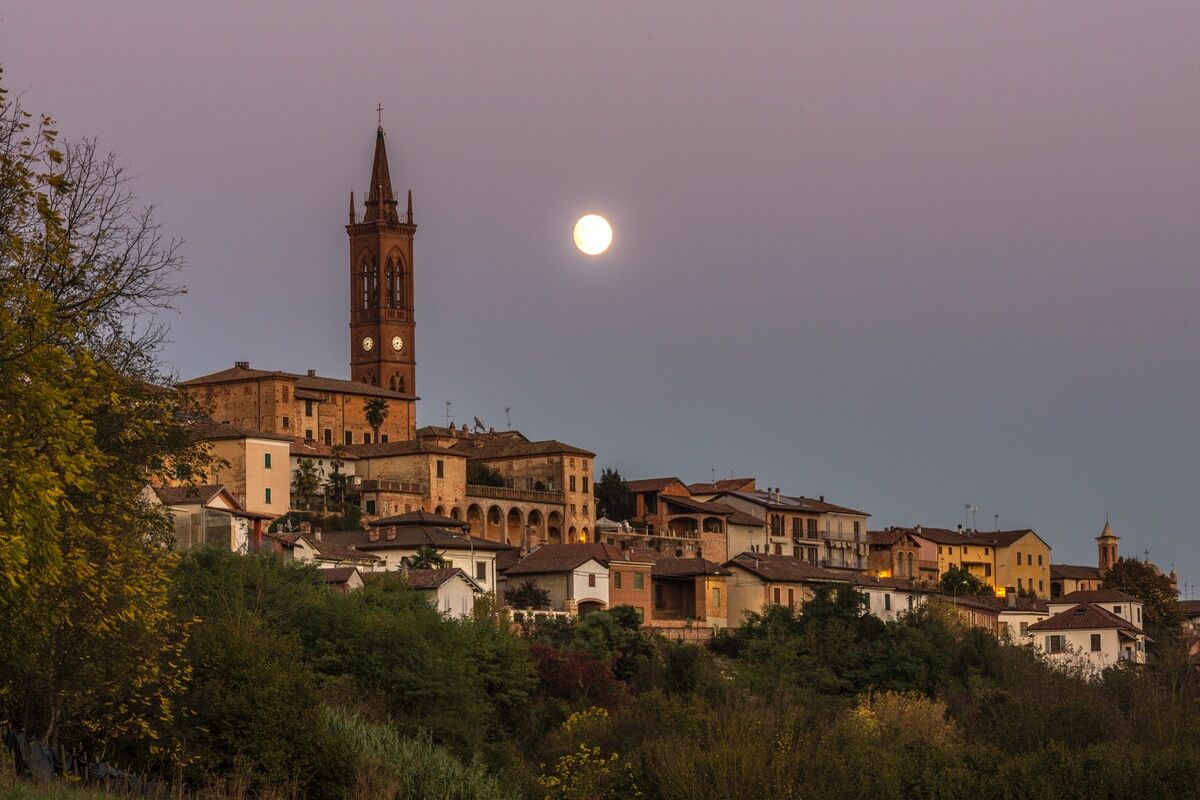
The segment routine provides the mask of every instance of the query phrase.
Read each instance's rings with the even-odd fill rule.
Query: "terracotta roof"
[[[942,528],[933,528],[924,526],[907,528],[893,526],[880,533],[895,532],[906,533],[923,538],[931,542],[938,544],[960,545],[964,543],[964,538],[960,531]]]
[[[898,577],[881,578],[852,570],[829,570],[837,574],[843,574],[853,584],[867,588],[888,588],[903,591],[922,591],[912,580]]]
[[[754,492],[742,491],[721,492],[718,496],[732,496],[761,506],[779,510],[788,510],[815,513],[842,513],[860,516],[871,516],[863,511],[828,503],[821,499],[816,499],[800,496],[790,496],[780,494],[776,499],[771,493],[759,490]]]
[[[219,494],[227,491],[223,484],[206,484],[202,485],[164,486],[154,488],[155,493],[164,505],[179,505],[206,504]]]
[[[444,516],[421,510],[417,510],[378,519],[368,523],[370,526],[377,527],[408,526],[414,525],[419,526],[428,526],[463,529],[469,525],[466,521]]]
[[[654,563],[651,573],[653,577],[674,578],[685,578],[709,575],[727,576],[732,575],[731,571],[717,564],[698,557],[689,558],[661,558]]]
[[[536,441],[532,442],[505,436],[486,434],[480,434],[467,439],[454,442],[452,449],[470,459],[482,459],[487,460],[513,458],[541,455],[558,455],[562,454],[594,457],[595,453],[555,440]]]
[[[358,530],[327,532],[323,534],[324,540],[352,547],[359,551],[368,551],[398,549],[416,549],[423,546],[428,546],[438,550],[479,551],[500,551],[509,549],[510,545],[467,535],[454,533],[443,528],[430,526],[406,525],[397,527],[377,528],[371,532]],[[377,541],[371,541],[370,536],[378,531],[379,537]]]
[[[688,484],[689,491],[694,494],[712,494],[724,491],[732,491],[747,490],[755,484],[756,478],[731,478],[718,480],[714,482],[705,482]]]
[[[1178,604],[1182,613],[1187,617],[1200,616],[1200,600],[1186,600],[1178,602]]]
[[[301,534],[304,540],[318,553],[320,558],[340,561],[349,560],[354,560],[366,562],[376,562],[381,559],[370,553],[363,552],[354,547],[352,542],[347,542],[335,540],[331,541],[326,537],[330,534],[323,534],[319,541],[314,534]]]
[[[1049,601],[1035,598],[1022,597],[1013,594],[1003,597],[985,598],[1001,612],[1024,613],[1048,613]]]
[[[1068,630],[1108,629],[1116,628],[1138,634],[1143,632],[1131,623],[1096,604],[1083,602],[1073,606],[1044,620],[1035,623],[1027,627],[1029,631]]]
[[[682,481],[676,477],[664,477],[660,478],[642,479],[627,482],[628,489],[632,493],[640,493],[652,491],[656,492],[676,483],[682,484]]]
[[[679,506],[693,512],[727,516],[734,513],[734,509],[726,505],[714,502],[708,502],[696,500],[689,497],[666,494],[660,496],[662,502]]]
[[[341,566],[339,567],[332,567],[320,568],[318,571],[320,577],[323,582],[329,584],[342,584],[347,583],[358,570],[356,566]]]
[[[431,454],[463,457],[467,455],[461,451],[443,447],[419,439],[380,443],[349,445],[345,445],[345,451],[359,458],[384,457],[408,455]]]
[[[471,439],[477,436],[499,436],[512,438],[522,441],[529,442],[528,438],[518,430],[493,431],[483,434],[458,428],[432,425],[418,428],[415,435],[419,438],[456,438]]]
[[[190,438],[194,441],[211,441],[253,438],[292,442],[292,438],[284,436],[242,428],[228,423],[214,421],[210,419],[198,419],[187,422]]]
[[[737,567],[748,571],[767,581],[776,582],[831,582],[848,583],[849,579],[817,566],[801,560],[781,555],[743,553],[724,563],[725,568]]]
[[[506,575],[541,574],[572,571],[590,560],[594,560],[606,566],[613,562],[624,562],[636,560],[632,553],[628,556],[618,547],[604,543],[578,543],[574,544],[554,544],[544,545],[532,551],[506,571]]]
[[[1032,535],[1044,544],[1047,544],[1033,529],[1017,529],[1015,530],[993,531],[969,531],[964,533],[963,537],[969,544],[979,543],[1002,547],[1010,546],[1027,535]]]
[[[1065,594],[1050,601],[1054,604],[1099,603],[1124,603],[1128,602],[1141,603],[1142,601],[1134,596],[1116,589],[1099,589],[1095,590],[1081,590]]]
[[[727,525],[742,525],[760,527],[766,526],[765,520],[757,518],[750,514],[739,510],[734,510],[727,519]]]
[[[416,400],[417,396],[389,390],[362,382],[311,375],[246,368],[236,366],[227,369],[179,382],[178,387],[199,387],[214,384],[252,380],[271,379],[285,380],[291,382],[298,389],[366,396],[373,396],[403,400]]]
[[[1076,580],[1099,580],[1101,576],[1099,568],[1095,566],[1089,566],[1058,564],[1050,564],[1050,574],[1052,579],[1057,578]]]
[[[335,454],[335,448],[320,441],[300,439],[292,439],[290,454],[294,456],[305,458],[333,458]],[[350,453],[348,448],[342,447],[342,458],[346,461],[353,461],[358,459]]]
[[[459,568],[441,568],[437,569],[412,569],[407,572],[407,586],[412,589],[436,589],[457,575],[461,576],[478,591],[480,587],[473,581]]]

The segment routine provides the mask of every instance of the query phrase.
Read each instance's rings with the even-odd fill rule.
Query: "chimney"
[[[1006,597],[1008,608],[1012,609],[1016,608],[1017,602],[1017,595],[1014,593],[1007,593]]]
[[[315,541],[320,542],[322,538],[322,531],[319,527],[314,530],[314,537]]]
[[[919,523],[915,526],[915,530],[917,534],[921,534],[923,529],[921,524]]]
[[[235,361],[235,368],[244,370],[248,370],[250,367],[249,361]]]
[[[373,526],[368,532],[368,543],[378,543],[380,536],[379,529]]]
[[[308,377],[315,377],[316,373],[315,369],[307,369],[306,373]]]
[[[395,527],[388,527],[386,530],[386,541],[395,541],[397,537],[397,532]]]
[[[819,498],[819,502],[824,503],[825,501],[825,497],[824,495],[820,495]]]
[[[302,533],[308,533],[312,531],[312,526],[311,522],[307,521],[303,521],[299,523],[299,531]]]

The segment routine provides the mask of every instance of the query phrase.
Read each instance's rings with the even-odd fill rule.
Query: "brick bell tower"
[[[412,192],[408,192],[407,212],[403,221],[399,217],[388,165],[383,127],[380,123],[377,131],[371,179],[361,219],[357,216],[353,192],[350,197],[348,233],[350,249],[350,358],[352,379],[415,397],[414,317],[413,298],[413,239],[416,228],[413,219]]]

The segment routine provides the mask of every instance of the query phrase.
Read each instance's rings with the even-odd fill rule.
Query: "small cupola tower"
[[[348,233],[350,249],[350,325],[351,379],[410,396],[415,395],[414,316],[413,291],[413,240],[416,228],[413,218],[412,193],[408,193],[407,213],[401,219],[391,181],[383,129],[380,116],[370,180],[361,217],[351,194]]]
[[[1102,576],[1109,571],[1119,558],[1118,549],[1119,538],[1113,532],[1110,522],[1106,516],[1106,522],[1101,534],[1096,538],[1099,552],[1098,567]]]

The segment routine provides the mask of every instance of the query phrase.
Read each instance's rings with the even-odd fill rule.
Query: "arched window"
[[[400,376],[397,385],[397,390],[401,393],[406,393],[406,384],[404,376]]]
[[[393,261],[389,259],[386,269],[386,302],[388,307],[395,307],[395,286],[397,277],[395,267]]]
[[[403,259],[398,257],[395,272],[395,283],[392,289],[393,307],[402,308],[406,308],[405,293],[405,285],[407,277],[405,272]]]
[[[366,309],[371,307],[372,291],[372,282],[378,279],[375,276],[375,266],[370,256],[364,256],[360,269],[359,277],[360,291],[360,307]]]
[[[378,301],[379,291],[379,281],[380,279],[378,265],[372,262],[370,266],[370,302],[368,307],[375,305]]]

